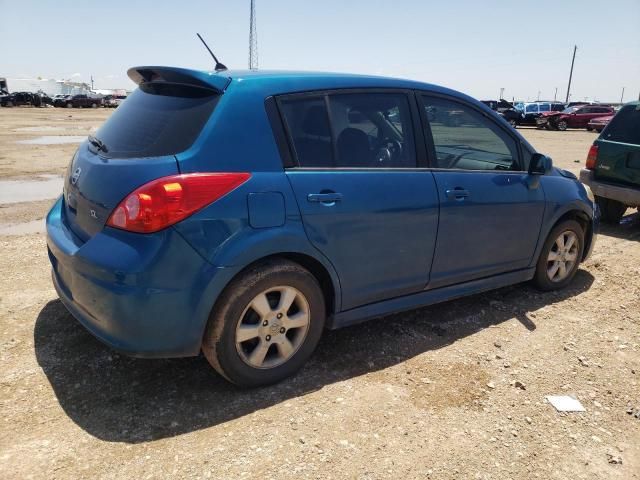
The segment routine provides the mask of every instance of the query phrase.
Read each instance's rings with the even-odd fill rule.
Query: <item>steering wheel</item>
[[[375,159],[376,163],[388,163],[395,159],[400,158],[402,154],[402,144],[398,140],[388,139],[383,139],[376,148]]]

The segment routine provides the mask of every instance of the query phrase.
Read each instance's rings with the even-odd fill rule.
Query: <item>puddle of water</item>
[[[16,141],[17,144],[40,145],[51,145],[71,143],[80,143],[86,139],[86,136],[64,136],[58,135],[56,136],[43,136],[31,139],[25,140]]]
[[[6,204],[44,200],[57,198],[62,193],[63,183],[63,178],[59,176],[49,175],[43,175],[41,181],[33,180],[0,180],[0,204]]]
[[[0,224],[0,236],[10,236],[31,234],[40,233],[44,233],[46,230],[45,219],[41,219],[17,224]]]
[[[94,127],[80,126],[73,127],[67,126],[34,126],[30,127],[24,127],[16,128],[12,131],[19,132],[38,132],[61,131],[59,130],[68,131],[75,131],[84,130],[95,131],[98,127],[92,126]]]

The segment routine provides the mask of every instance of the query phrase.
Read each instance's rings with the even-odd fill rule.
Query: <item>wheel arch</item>
[[[581,261],[584,261],[590,252],[593,239],[593,221],[590,217],[584,210],[573,208],[563,213],[556,218],[544,237],[546,239],[550,232],[560,223],[567,220],[574,220],[582,227],[584,234],[584,240],[585,244],[583,249],[583,253]]]

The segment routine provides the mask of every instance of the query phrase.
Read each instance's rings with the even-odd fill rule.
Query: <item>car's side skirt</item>
[[[421,292],[359,307],[332,315],[328,320],[327,325],[328,329],[335,329],[345,327],[379,317],[430,305],[494,289],[531,280],[535,272],[535,268],[529,268],[480,279]]]

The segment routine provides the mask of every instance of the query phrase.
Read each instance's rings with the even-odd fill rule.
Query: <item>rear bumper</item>
[[[627,187],[605,183],[595,179],[593,170],[585,169],[581,169],[580,176],[580,181],[590,187],[594,195],[605,198],[615,200],[632,207],[640,206],[640,188]]]
[[[54,285],[62,302],[76,319],[97,338],[116,350],[132,356],[161,358],[198,355],[202,336],[212,305],[226,282],[226,269],[214,267],[200,256],[176,231],[171,228],[151,235],[141,235],[108,228],[83,243],[67,228],[62,217],[62,200],[58,200],[47,217],[47,241]]]

